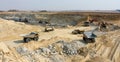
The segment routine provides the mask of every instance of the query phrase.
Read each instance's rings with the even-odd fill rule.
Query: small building
[[[85,43],[94,43],[95,42],[95,38],[98,36],[94,34],[93,31],[88,31],[90,32],[84,32],[83,35],[83,39]]]

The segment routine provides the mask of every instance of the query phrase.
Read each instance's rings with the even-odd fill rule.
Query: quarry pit
[[[1,44],[0,51],[0,62],[120,62],[120,43],[119,34],[120,28],[119,30],[120,18],[120,13],[111,13],[87,12],[1,12],[0,15],[0,35],[1,33],[0,40],[0,46]],[[80,30],[87,32],[90,31],[97,35],[96,39],[95,37],[95,42],[91,43],[85,43],[83,39],[84,34],[73,34],[72,31],[77,30],[75,29]],[[31,32],[38,32],[39,36],[39,40],[37,41],[35,41],[33,40],[27,43],[24,42],[22,35],[30,33]],[[85,21],[88,21],[88,17],[95,20],[94,24],[90,24],[89,26],[85,26],[83,25]],[[106,22],[107,30],[100,30],[99,27],[99,22],[104,22],[102,21]],[[44,31],[47,26],[53,27],[55,29],[47,32]]]

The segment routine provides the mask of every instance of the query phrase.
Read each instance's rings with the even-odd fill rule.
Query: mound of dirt
[[[1,36],[0,37],[1,41],[5,41],[18,39],[20,36],[18,35],[25,33],[27,33],[32,31],[36,31],[39,29],[35,26],[27,25],[23,23],[17,22],[15,22],[11,20],[5,20],[0,18],[0,32]],[[10,35],[9,36],[9,34],[10,34]]]

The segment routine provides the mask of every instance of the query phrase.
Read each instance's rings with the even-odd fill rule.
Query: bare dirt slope
[[[108,33],[104,36],[100,38],[99,42],[97,44],[96,49],[97,53],[101,55],[103,57],[105,57],[109,59],[113,62],[120,62],[120,58],[119,60],[120,56],[120,34],[119,33],[120,31],[119,30],[117,31]]]
[[[20,36],[18,35],[26,33],[33,31],[37,31],[38,29],[38,27],[34,26],[27,25],[23,23],[17,22],[15,22],[11,20],[7,21],[9,20],[0,19],[0,32],[1,36],[0,37],[0,41],[7,41],[12,40],[19,39]]]

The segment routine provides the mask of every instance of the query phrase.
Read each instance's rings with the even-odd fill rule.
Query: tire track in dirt
[[[116,36],[119,34],[111,36],[113,40],[111,41],[112,43],[113,44],[108,47],[102,44],[103,43],[98,43],[97,48],[96,46],[96,51],[99,55],[100,53],[100,56],[107,58],[113,62],[120,62],[120,58],[119,60],[120,56],[120,36]],[[115,34],[116,34],[116,33],[115,32]],[[109,40],[109,42],[110,42],[110,41]]]

